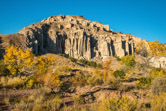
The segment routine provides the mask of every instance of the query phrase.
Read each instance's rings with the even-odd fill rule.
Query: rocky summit
[[[46,19],[45,19],[38,23],[34,23],[27,27],[25,27],[16,34],[9,35],[5,35],[7,37],[3,38],[5,36],[0,34],[2,41],[6,44],[13,44],[21,46],[24,49],[28,48],[32,50],[36,55],[46,53],[65,54],[69,56],[71,56],[78,59],[97,60],[103,60],[109,56],[117,56],[121,57],[126,55],[130,55],[134,53],[134,50],[137,43],[141,41],[141,38],[139,38],[130,34],[126,34],[115,32],[111,30],[109,25],[105,25],[99,22],[94,21],[92,22],[80,16],[64,15],[61,15],[57,16],[52,16]]]

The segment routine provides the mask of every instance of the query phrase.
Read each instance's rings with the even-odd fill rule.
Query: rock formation
[[[106,59],[110,56],[117,56],[121,57],[127,55],[131,55],[135,53],[135,48],[137,43],[141,41],[143,41],[139,38],[130,34],[124,34],[112,31],[109,26],[110,25],[105,25],[96,21],[92,22],[86,19],[81,16],[63,15],[60,15],[58,16],[52,16],[47,19],[42,20],[41,22],[32,24],[29,26],[24,28],[17,33],[18,34],[2,35],[0,33],[0,52],[1,54],[0,59],[4,53],[4,49],[8,46],[12,44],[16,46],[21,47],[24,49],[28,48],[33,51],[36,55],[41,54],[47,53],[64,54],[74,57],[74,58],[92,60],[102,60]],[[151,57],[153,58],[148,58],[149,64],[152,66],[157,67],[166,68],[166,57],[157,57],[159,58]],[[146,40],[143,40],[144,44],[148,44]]]
[[[150,65],[157,68],[165,68],[166,70],[166,57],[164,56],[160,57],[149,57],[148,61],[149,65]]]
[[[24,36],[26,39],[26,46],[32,50],[35,54],[51,53],[55,53],[57,54],[61,53],[80,59],[94,60],[98,59],[102,60],[107,57],[110,56],[116,56],[114,55],[121,57],[127,55],[133,54],[134,52],[135,46],[137,42],[141,41],[141,39],[129,34],[125,34],[119,33],[112,31],[109,27],[109,25],[105,25],[96,21],[92,22],[86,19],[81,16],[64,15],[61,15],[57,16],[52,16],[47,19],[45,19],[38,23],[35,23],[31,25],[20,30],[18,34]]]

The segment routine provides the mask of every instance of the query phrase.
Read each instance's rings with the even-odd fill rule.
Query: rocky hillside
[[[0,35],[1,40],[2,42],[1,46],[6,47],[8,43],[9,44],[14,44],[20,46],[24,49],[28,47],[29,48],[36,54],[51,53],[59,54],[60,53],[67,54],[65,55],[71,56],[78,59],[97,60],[97,59],[102,60],[109,56],[114,56],[116,55],[120,57],[127,55],[133,54],[136,44],[141,41],[141,38],[136,38],[138,37],[128,34],[124,34],[112,31],[109,26],[95,21],[92,22],[86,19],[81,16],[63,15],[60,15],[58,16],[52,16],[47,19],[45,19],[38,23],[31,24],[30,26],[26,27],[21,30],[16,34],[8,35]]]

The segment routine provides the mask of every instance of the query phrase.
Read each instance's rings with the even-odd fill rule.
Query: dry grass
[[[5,97],[3,98],[3,102],[5,105],[9,105],[10,101],[10,97]]]
[[[61,67],[68,67],[72,69],[76,69],[80,70],[84,72],[85,71],[86,72],[90,72],[91,73],[97,68],[95,68],[88,66],[82,66],[76,63],[72,62],[67,58],[57,55],[53,54],[51,54],[51,55],[55,57],[55,61],[54,66],[55,69]],[[46,54],[49,55],[50,55],[50,54]]]
[[[56,96],[48,97],[49,93],[50,95],[50,90],[47,88],[42,88],[37,90],[31,95],[26,97],[23,97],[19,102],[15,104],[14,110],[19,110],[30,111],[28,110],[37,111],[55,111],[59,110],[60,105],[62,101],[59,96]]]
[[[10,77],[6,76],[8,77],[1,77],[0,80],[0,84],[4,87],[13,87],[14,88],[18,87],[23,84],[23,81],[18,77]]]

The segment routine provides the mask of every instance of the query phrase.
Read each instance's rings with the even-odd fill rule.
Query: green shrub
[[[136,62],[135,61],[135,57],[130,55],[131,56],[125,56],[121,58],[121,62],[127,66],[134,66]]]
[[[77,62],[77,59],[73,58],[74,57],[69,57],[69,59],[73,62]]]
[[[57,54],[60,56],[65,57],[65,54]]]
[[[87,65],[94,67],[98,66],[97,65],[97,63],[93,61],[88,61]]]
[[[58,72],[69,72],[73,70],[68,66],[62,66],[60,67],[59,67],[55,70]]]
[[[102,68],[102,65],[101,64],[97,64],[98,69],[99,68]]]
[[[72,97],[76,105],[77,104],[84,104],[85,102],[83,97],[81,96],[74,96]]]
[[[121,61],[121,57],[120,59],[119,56],[113,56],[115,57],[117,61]]]
[[[34,81],[35,80],[31,79],[27,82],[26,87],[30,89],[34,86]]]
[[[91,77],[89,77],[87,81],[89,85],[93,86],[98,85],[102,85],[104,82],[104,76],[102,72],[101,71],[101,70],[96,69],[93,73]]]
[[[40,85],[43,85],[41,83],[37,82],[37,78],[39,77],[33,76],[29,76],[31,77],[26,77],[24,80],[24,85],[27,87],[24,87],[30,89],[35,88]]]
[[[100,64],[95,63],[97,62],[92,61],[88,61],[84,59],[80,59],[79,62],[85,65],[89,65],[88,66],[101,68],[103,66]]]
[[[4,64],[3,60],[0,60],[0,76],[4,76],[9,74],[11,72],[7,69],[7,65]]]
[[[88,61],[84,59],[80,59],[79,62],[86,65],[88,62]]]
[[[160,76],[164,75],[164,70],[163,70],[159,68],[154,68],[151,70],[151,74],[156,76]]]
[[[152,78],[150,77],[142,77],[138,80],[140,81],[136,84],[138,87],[143,87],[141,86],[145,87],[143,86],[147,87],[151,85],[152,83]]]
[[[80,71],[76,71],[76,73],[74,77],[72,77],[72,85],[77,86],[83,86],[87,85],[88,76],[87,76],[82,72]]]
[[[114,77],[117,77],[124,78],[125,74],[126,75],[124,71],[125,70],[117,70],[113,72]]]

